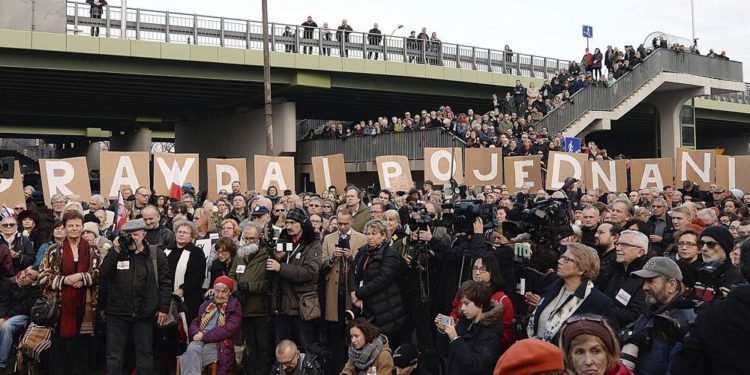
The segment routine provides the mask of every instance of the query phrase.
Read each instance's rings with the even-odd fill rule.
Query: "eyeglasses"
[[[719,244],[718,242],[714,241],[707,241],[699,240],[697,243],[698,247],[703,248],[704,246],[710,249],[712,249],[716,248]]]
[[[274,209],[273,212],[283,212],[286,210],[284,209]]]
[[[486,267],[473,267],[472,270],[473,272],[478,273],[483,273],[488,272],[488,271]]]
[[[312,207],[321,207],[321,205],[317,204],[310,204],[307,206]]]
[[[280,362],[281,365],[285,367],[288,367],[293,365],[296,361],[299,351],[297,351],[293,357],[289,361],[285,362]]]
[[[575,259],[567,256],[565,255],[561,255],[559,259],[563,261],[564,263],[569,264],[567,263],[575,262]]]
[[[15,223],[7,223],[0,225],[4,228],[12,228],[17,226],[17,224]]]
[[[625,247],[640,248],[640,246],[623,242],[618,242],[614,245],[617,247]]]
[[[693,247],[698,246],[698,244],[694,242],[679,241],[678,244],[677,242],[678,247]]]

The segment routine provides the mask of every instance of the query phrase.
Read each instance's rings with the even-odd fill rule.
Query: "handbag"
[[[302,320],[305,321],[313,320],[319,318],[321,315],[321,310],[317,292],[314,291],[304,293],[300,296],[299,303],[299,313]]]
[[[30,318],[33,323],[38,326],[47,327],[51,328],[55,327],[60,317],[60,312],[57,293],[52,298],[48,299],[39,297],[30,311]]]

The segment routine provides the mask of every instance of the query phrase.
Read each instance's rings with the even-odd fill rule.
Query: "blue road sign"
[[[582,31],[583,37],[588,38],[593,38],[593,27],[591,26],[583,25],[582,27]]]
[[[565,137],[564,140],[564,148],[565,152],[573,153],[577,153],[581,152],[581,140],[580,138],[572,137]]]

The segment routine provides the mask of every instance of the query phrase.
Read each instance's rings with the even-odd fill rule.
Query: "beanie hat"
[[[614,354],[617,350],[614,338],[610,329],[606,326],[604,322],[600,322],[589,320],[585,318],[567,324],[562,332],[562,347],[566,352],[570,352],[570,345],[575,338],[583,334],[594,336],[601,340],[610,354]]]
[[[215,285],[220,283],[226,285],[230,291],[230,292],[234,290],[234,281],[230,278],[226,276],[220,276],[215,280],[213,285],[215,286]]]
[[[392,358],[395,366],[399,368],[405,368],[415,364],[418,362],[419,353],[417,349],[413,344],[409,343],[404,343],[396,349],[393,353]]]
[[[98,238],[100,234],[99,233],[99,228],[97,224],[93,222],[88,222],[83,225],[83,231],[86,232],[90,232],[94,234],[95,238]]]
[[[513,345],[501,356],[496,365],[493,374],[496,375],[523,375],[540,372],[560,370],[565,368],[562,352],[557,346],[537,339],[525,339],[517,342]]]
[[[731,234],[728,229],[723,226],[719,225],[716,225],[707,227],[701,232],[700,237],[706,236],[711,237],[717,241],[722,248],[722,249],[727,255],[731,252],[734,247],[734,240]]]
[[[294,209],[289,210],[286,216],[287,221],[288,220],[293,220],[301,224],[303,224],[307,219],[307,215],[302,209],[296,208],[292,208]]]

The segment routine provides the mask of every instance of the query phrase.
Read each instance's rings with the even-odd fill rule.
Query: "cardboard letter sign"
[[[294,161],[294,157],[273,157],[261,155],[256,155],[254,159],[254,177],[255,189],[265,194],[270,186],[275,186],[281,194],[284,190],[290,190],[295,193],[295,182]]]
[[[514,193],[520,190],[521,186],[526,185],[531,190],[542,189],[541,162],[541,155],[535,155],[533,156],[526,156],[508,157],[504,158],[505,182],[510,192]]]
[[[471,186],[484,186],[489,185],[498,186],[503,183],[502,168],[502,148],[465,148],[466,156],[466,163],[465,184]]]
[[[247,187],[247,162],[245,158],[225,159],[221,159],[207,158],[208,199],[214,200],[219,199],[218,192],[223,189],[228,192],[232,191],[231,186],[233,181],[239,181],[242,187]]]
[[[154,191],[156,195],[165,195],[169,196],[169,192],[173,176],[178,175],[178,184],[181,186],[187,182],[191,183],[197,190],[199,186],[199,154],[192,154],[154,153]]]
[[[676,154],[677,180],[677,184],[681,185],[684,180],[689,180],[699,185],[700,189],[705,191],[710,189],[710,185],[714,182],[714,168],[716,155],[714,150],[691,150],[678,148]]]
[[[19,203],[25,207],[25,198],[23,190],[23,184],[19,162],[15,159],[14,164],[14,174],[13,179],[0,179],[0,206],[5,205],[12,210],[14,206]]]
[[[425,180],[430,180],[437,185],[444,185],[449,184],[451,178],[455,179],[458,184],[462,184],[464,180],[463,175],[463,168],[461,148],[434,148],[428,147],[424,149],[424,166]]]
[[[587,162],[585,183],[586,189],[599,189],[602,193],[613,192],[625,192],[627,189],[627,160],[599,160]]]
[[[312,157],[313,176],[315,183],[316,193],[321,194],[331,186],[335,186],[337,191],[343,191],[347,183],[343,153],[319,157]]]
[[[558,190],[562,188],[567,178],[572,177],[580,181],[585,181],[585,168],[588,163],[588,155],[580,153],[570,153],[549,151],[548,167],[545,187],[549,190]]]
[[[141,186],[150,187],[149,168],[149,152],[108,152],[104,151],[100,153],[100,174],[101,194],[111,199],[117,199],[119,191],[124,188],[129,188],[134,191]]]
[[[407,156],[376,156],[376,162],[380,185],[381,189],[387,189],[391,191],[407,191],[414,187],[408,160]]]
[[[750,173],[746,173],[750,170],[750,156],[734,156],[716,155],[716,183],[718,188],[728,189],[737,188],[745,192],[750,191]],[[735,172],[740,171],[740,173]]]
[[[657,159],[630,159],[631,185],[631,190],[639,190],[645,188],[656,187],[659,191],[663,190],[664,185],[668,185],[672,183],[673,179],[673,159],[669,158],[661,158]]]
[[[80,195],[81,199],[87,201],[91,198],[91,194],[87,164],[85,156],[65,159],[40,159],[39,163],[44,194],[45,204],[51,207],[50,200],[51,196],[55,194],[71,195],[75,194]]]

